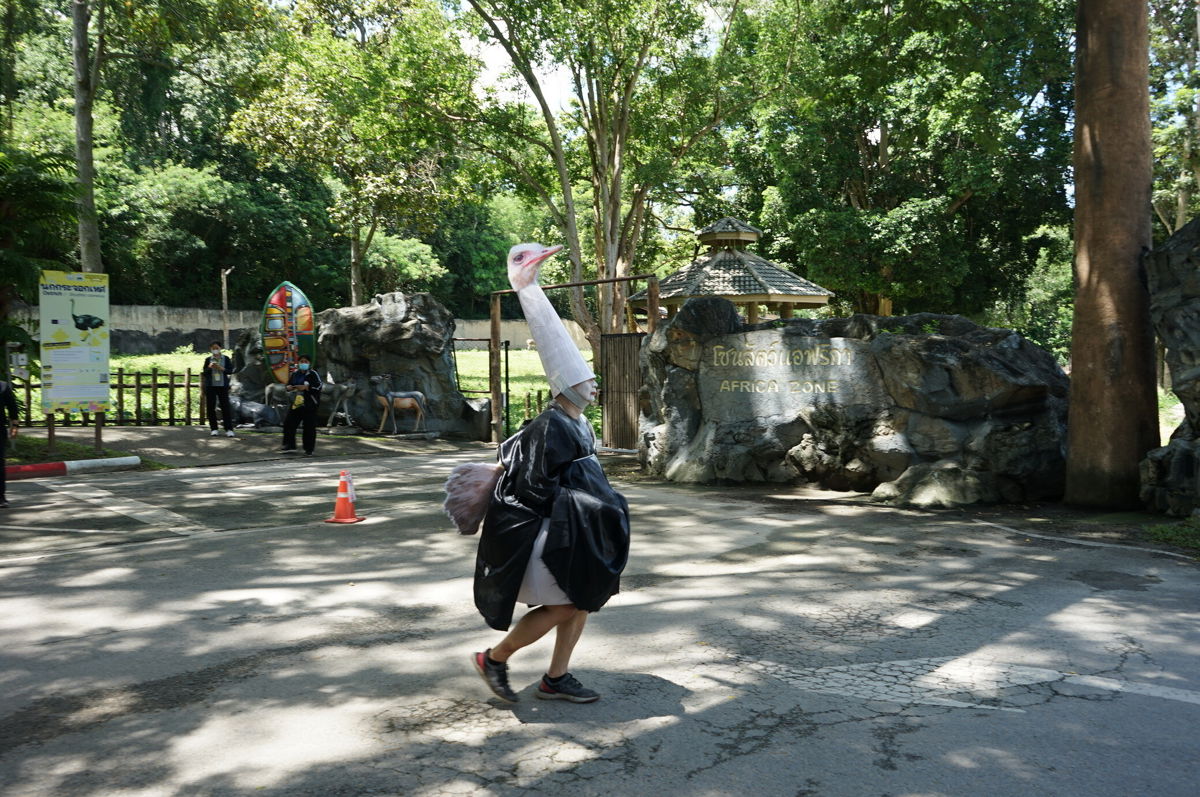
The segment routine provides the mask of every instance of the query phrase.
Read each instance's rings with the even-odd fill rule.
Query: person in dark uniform
[[[8,440],[17,436],[19,425],[19,410],[10,381],[0,380],[0,418],[4,423],[0,428],[0,508],[5,508],[9,506],[6,496],[6,481],[5,462]]]
[[[233,371],[233,364],[231,359],[223,354],[220,341],[213,341],[210,345],[210,356],[205,358],[202,370],[202,379],[206,402],[206,408],[212,436],[219,435],[216,408],[219,403],[226,436],[233,439],[236,435],[233,430],[233,415],[230,403],[230,386],[229,377]]]
[[[317,414],[322,381],[312,368],[310,359],[303,355],[298,358],[297,366],[290,376],[285,390],[293,397],[284,422],[281,453],[296,453],[296,429],[303,423],[302,438],[303,448],[305,456],[312,456],[315,450]]]

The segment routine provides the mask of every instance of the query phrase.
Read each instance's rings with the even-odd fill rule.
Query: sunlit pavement
[[[590,620],[572,670],[604,698],[591,706],[536,701],[532,690],[551,651],[548,639],[512,660],[515,707],[494,700],[470,666],[469,655],[500,638],[479,620],[470,596],[475,540],[453,532],[440,510],[440,485],[453,464],[488,458],[487,450],[448,450],[392,456],[289,459],[9,484],[14,507],[0,518],[0,795],[360,795],[524,794],[553,795],[1193,795],[1200,771],[1195,732],[1200,713],[1200,568],[1184,557],[1057,538],[1052,527],[1027,534],[1019,516],[984,523],[967,513],[918,513],[875,508],[842,496],[634,483],[621,485],[634,511],[633,553],[621,594]],[[342,468],[353,475],[361,524],[328,525]]]

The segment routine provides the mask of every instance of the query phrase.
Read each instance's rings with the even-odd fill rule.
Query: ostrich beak
[[[528,262],[526,267],[535,267],[544,261],[544,260],[560,251],[564,248],[563,245],[555,245],[557,246],[546,247],[537,255]]]

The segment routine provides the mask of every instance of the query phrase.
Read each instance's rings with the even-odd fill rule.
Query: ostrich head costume
[[[553,395],[561,395],[582,410],[589,404],[590,390],[579,390],[581,385],[595,379],[595,375],[572,340],[564,325],[538,283],[538,276],[541,265],[547,258],[561,250],[562,246],[547,247],[534,243],[523,243],[511,248],[507,262],[509,280],[518,297],[527,321]]]

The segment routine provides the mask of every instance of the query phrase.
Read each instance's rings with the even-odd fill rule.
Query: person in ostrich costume
[[[462,534],[473,534],[483,523],[476,559],[474,595],[477,608],[490,628],[509,632],[497,645],[472,655],[473,665],[495,695],[509,703],[519,699],[509,684],[507,662],[512,655],[555,629],[556,639],[549,666],[534,692],[538,698],[590,703],[601,697],[569,673],[569,661],[590,613],[598,610],[617,592],[629,549],[628,503],[611,487],[595,454],[595,436],[583,411],[596,395],[595,377],[537,282],[540,265],[563,247],[521,243],[509,250],[508,275],[529,324],[553,397],[547,408],[499,446],[497,465],[470,464],[456,467],[446,484],[446,510]],[[509,630],[517,601],[533,607]]]

